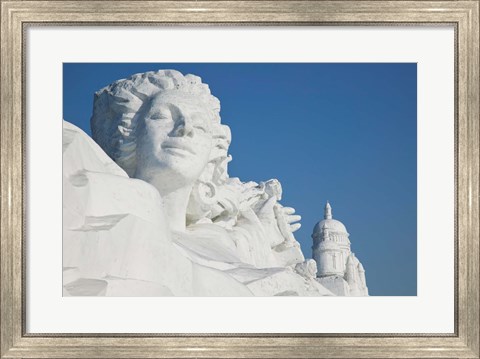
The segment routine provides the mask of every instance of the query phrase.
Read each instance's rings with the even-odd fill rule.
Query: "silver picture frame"
[[[0,358],[304,358],[480,358],[479,313],[479,253],[479,164],[480,160],[479,85],[479,0],[455,1],[254,1],[36,1],[5,1],[1,0],[1,40],[0,201]],[[455,134],[455,201],[455,333],[435,334],[401,334],[389,333],[367,334],[275,334],[271,333],[245,334],[72,334],[35,334],[26,332],[25,240],[26,210],[26,161],[25,112],[26,96],[25,83],[26,29],[33,24],[45,26],[97,26],[166,25],[170,26],[215,25],[241,26],[245,25],[328,26],[427,26],[452,25],[455,29]]]

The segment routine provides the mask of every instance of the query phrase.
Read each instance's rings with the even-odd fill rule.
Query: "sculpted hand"
[[[304,257],[299,244],[295,239],[292,232],[300,228],[300,224],[295,222],[300,221],[300,216],[294,214],[295,212],[293,208],[285,207],[278,203],[276,197],[271,197],[260,201],[256,207],[243,208],[241,219],[237,223],[236,231],[244,236],[248,233],[246,237],[250,239],[251,246],[260,246],[258,253],[263,253],[261,257],[254,260],[254,263],[269,263],[270,266],[287,266],[299,263],[304,261]]]
[[[285,218],[285,222],[290,226],[290,230],[292,233],[296,231],[301,227],[301,223],[295,223],[293,222],[298,222],[302,219],[300,215],[295,215],[295,209],[291,207],[282,207],[278,205],[279,209],[279,216],[281,215]]]
[[[295,210],[290,207],[284,207],[278,203],[275,197],[270,197],[263,205],[257,213],[258,218],[262,224],[270,234],[270,236],[272,247],[284,242],[291,243],[295,243],[296,241],[292,233],[301,228],[301,223],[294,223],[300,221],[301,216],[295,214]]]
[[[295,242],[295,239],[292,233],[299,229],[302,225],[299,223],[294,223],[301,220],[301,216],[295,214],[295,209],[290,207],[283,207],[277,203],[274,208],[278,226],[283,236],[287,242]]]

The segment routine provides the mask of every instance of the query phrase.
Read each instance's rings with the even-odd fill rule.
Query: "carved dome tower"
[[[347,259],[350,253],[350,245],[349,234],[344,225],[340,221],[333,219],[332,208],[328,200],[324,208],[324,219],[317,223],[314,228],[312,236],[313,240],[313,244],[312,249],[313,253],[312,257],[317,262],[318,270],[317,277],[332,275],[339,275],[343,276],[346,268]]]
[[[317,280],[335,294],[343,296],[361,296],[368,295],[368,289],[366,285],[365,270],[360,262],[351,251],[351,244],[349,239],[349,235],[343,223],[333,218],[331,204],[327,201],[324,210],[324,219],[318,222],[315,226],[312,235],[313,240],[312,255],[317,264]]]
[[[314,237],[314,244],[312,248],[313,252],[313,258],[317,263],[317,276],[319,277],[335,275],[343,276],[344,270],[344,265],[342,257],[342,252],[338,243],[333,240],[331,234],[330,229],[327,224],[323,224],[322,229],[319,235]]]

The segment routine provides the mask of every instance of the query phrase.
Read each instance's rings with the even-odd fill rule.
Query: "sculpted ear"
[[[198,186],[198,191],[199,199],[204,203],[208,205],[212,205],[216,200],[217,191],[215,185],[211,182],[200,182]]]

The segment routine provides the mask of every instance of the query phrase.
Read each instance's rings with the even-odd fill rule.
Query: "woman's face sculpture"
[[[211,127],[213,112],[198,97],[180,90],[170,90],[161,93],[152,98],[142,115],[143,120],[139,119],[143,124],[137,142],[137,168],[135,177],[145,180],[165,191],[173,190],[191,184],[196,181],[209,161],[213,143]]]

